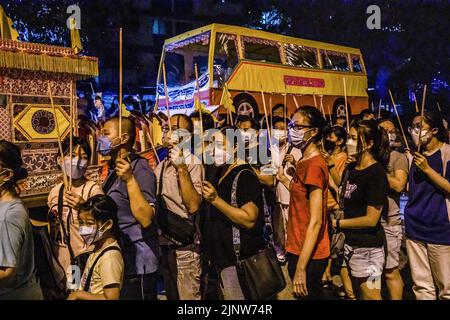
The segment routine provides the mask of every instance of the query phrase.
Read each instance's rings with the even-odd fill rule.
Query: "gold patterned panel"
[[[13,124],[14,128],[13,133],[13,138],[15,143],[44,142],[50,142],[57,141],[57,128],[51,105],[39,104],[13,104]],[[65,109],[66,106],[56,105],[55,108],[56,115],[62,140],[68,135],[70,128],[70,117]]]

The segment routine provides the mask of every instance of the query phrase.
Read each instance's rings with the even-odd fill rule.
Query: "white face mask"
[[[272,132],[273,139],[277,142],[279,142],[285,139],[286,138],[286,134],[285,130],[275,129],[273,129]]]
[[[245,143],[247,144],[251,142],[252,140],[253,135],[252,132],[248,131],[240,130],[240,133],[244,142]]]
[[[85,175],[88,165],[88,161],[85,159],[81,159],[77,157],[72,158],[71,162],[70,157],[66,157],[65,159],[64,157],[63,169],[64,173],[68,176],[71,175],[72,179],[76,179],[75,180],[79,179]]]
[[[231,164],[231,160],[233,156],[233,155],[223,149],[219,147],[215,147],[214,152],[214,164],[219,167],[224,165],[227,164]]]
[[[347,153],[350,156],[356,156],[358,152],[357,151],[357,141],[353,139],[349,138],[346,143]]]
[[[174,146],[180,145],[180,148],[184,148],[182,147],[188,142],[191,137],[191,133],[188,130],[184,129],[176,129],[178,130],[173,130],[171,136],[169,131],[167,134],[164,140],[169,144],[176,145]]]
[[[392,148],[395,144],[397,140],[397,135],[394,133],[390,133],[388,134],[389,138],[389,143]]]
[[[194,130],[194,134],[196,135],[200,135],[201,133],[201,122],[199,121],[195,121],[193,122]]]
[[[417,147],[419,144],[419,135],[420,137],[421,143],[422,145],[427,143],[428,141],[428,137],[429,131],[424,129],[423,129],[421,133],[419,128],[409,129],[410,134],[415,146]]]
[[[107,230],[101,231],[94,226],[80,226],[79,229],[79,233],[80,235],[83,239],[86,245],[89,246],[94,243],[97,242],[102,239],[106,231]]]

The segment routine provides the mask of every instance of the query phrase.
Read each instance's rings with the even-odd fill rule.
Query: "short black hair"
[[[129,141],[129,145],[132,147],[134,145],[136,138],[136,127],[134,123],[130,118],[126,117],[122,117],[122,133],[126,132],[129,136],[130,137]],[[105,121],[108,122],[113,122],[119,125],[119,117],[117,116]]]
[[[361,111],[359,117],[361,119],[363,119],[364,116],[369,115],[375,115],[372,111],[368,109],[365,109]]]
[[[250,122],[251,124],[251,128],[255,130],[259,130],[260,128],[260,127],[257,121],[253,118],[248,115],[239,115],[236,120],[236,126],[244,122]]]
[[[203,122],[203,129],[206,130],[213,129],[214,127],[214,120],[210,113],[202,112],[201,114]],[[200,112],[198,111],[194,111],[190,116],[191,121],[193,118],[200,119]]]
[[[424,113],[424,122],[428,124],[432,130],[433,129],[436,128],[438,131],[436,137],[439,141],[445,143],[449,143],[449,139],[448,130],[444,127],[443,117],[440,113],[432,111],[426,110]]]
[[[343,127],[335,125],[333,126],[328,125],[323,131],[323,137],[325,138],[331,135],[331,134],[335,134],[339,141],[341,138],[343,142],[342,146],[345,146],[347,140],[347,136],[348,136],[346,131]]]
[[[171,118],[176,118],[176,117],[184,119],[188,124],[188,126],[187,130],[191,133],[193,133],[194,126],[193,123],[192,119],[188,116],[184,114],[175,114],[177,115],[172,115]]]
[[[25,179],[28,175],[27,170],[23,166],[23,161],[21,155],[21,151],[18,146],[8,141],[4,140],[0,140],[0,165],[4,167],[13,171],[13,177],[11,181],[5,187],[9,189],[14,188],[18,180],[19,181]]]
[[[288,122],[289,122],[287,118],[285,119],[281,117],[273,117],[272,121],[272,125],[273,127],[276,123],[283,122],[287,127]]]
[[[92,151],[88,141],[85,140],[74,136],[73,139],[73,146],[79,146],[86,154],[89,160],[90,158],[91,160]],[[69,154],[70,150],[70,141],[71,140],[67,139],[63,142],[63,153],[66,157]]]
[[[117,213],[118,209],[117,205],[111,197],[104,195],[97,195],[90,198],[84,203],[79,206],[79,212],[85,211],[89,211],[93,216],[95,220],[105,224],[109,220],[113,220],[113,227],[112,231],[115,238],[118,239],[120,236],[120,231],[118,225]]]
[[[273,113],[273,112],[281,108],[283,108],[284,111],[285,106],[282,104],[279,104],[275,105],[272,109],[272,115]]]

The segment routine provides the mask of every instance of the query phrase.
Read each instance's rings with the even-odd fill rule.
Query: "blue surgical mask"
[[[69,156],[68,157],[64,158],[63,166],[63,170],[64,172],[68,177],[71,173],[72,179],[78,180],[79,179],[84,176],[87,170],[88,165],[88,161],[84,159],[81,159],[77,157],[73,157],[71,160]]]
[[[114,146],[113,143],[113,139],[112,141],[109,137],[102,135],[97,138],[97,152],[103,156],[107,156],[111,154],[111,152],[119,145]]]
[[[298,130],[292,128],[290,129],[289,130],[289,140],[290,144],[294,146],[296,148],[302,150],[306,147],[311,139],[305,140],[305,136],[306,132],[310,131],[312,129],[304,130],[306,129]]]

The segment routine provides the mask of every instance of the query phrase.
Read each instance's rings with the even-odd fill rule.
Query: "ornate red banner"
[[[284,81],[285,85],[290,86],[309,87],[324,88],[325,86],[325,79],[301,77],[291,76],[284,75]]]

